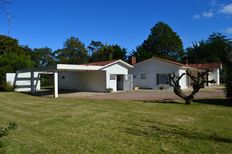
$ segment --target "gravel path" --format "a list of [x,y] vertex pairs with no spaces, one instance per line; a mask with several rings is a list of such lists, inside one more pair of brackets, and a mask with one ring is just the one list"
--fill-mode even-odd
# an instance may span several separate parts
[[[62,94],[59,96],[64,97],[71,97],[80,98],[93,99],[97,99],[102,100],[100,99],[106,100],[104,99],[113,100],[141,100],[145,101],[158,100],[176,100],[180,99],[179,97],[175,95],[172,91],[158,90],[137,90],[139,91],[123,92],[119,92],[107,94],[101,93],[85,93],[80,93]],[[198,93],[197,94],[195,98],[197,99],[218,98],[224,98],[225,96],[223,89],[224,88],[218,87],[214,87],[212,88],[207,88],[203,89]],[[186,93],[190,93],[192,91],[188,90],[187,89]]]

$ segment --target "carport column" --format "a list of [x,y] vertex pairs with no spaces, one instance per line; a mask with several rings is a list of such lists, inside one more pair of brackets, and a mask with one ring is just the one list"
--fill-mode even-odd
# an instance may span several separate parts
[[58,72],[54,72],[54,97],[57,98],[58,96]]
[[36,91],[35,87],[34,82],[34,73],[35,72],[31,71],[31,93],[34,94],[35,94],[35,89]]

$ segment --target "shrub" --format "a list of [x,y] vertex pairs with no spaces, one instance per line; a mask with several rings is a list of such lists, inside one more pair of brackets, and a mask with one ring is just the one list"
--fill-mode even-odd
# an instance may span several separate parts
[[5,82],[4,84],[3,82],[3,91],[7,92],[11,92],[14,91],[14,86],[11,86],[13,85],[9,82]]
[[112,93],[113,91],[113,89],[111,88],[107,88],[106,91],[106,93]]
[[10,122],[8,127],[5,128],[1,127],[0,128],[0,138],[4,136],[7,136],[8,135],[10,130],[14,130],[17,129],[17,124],[14,122]]

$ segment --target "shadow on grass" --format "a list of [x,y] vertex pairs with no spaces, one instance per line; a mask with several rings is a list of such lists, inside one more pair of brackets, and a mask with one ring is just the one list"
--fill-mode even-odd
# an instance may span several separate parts
[[129,128],[124,128],[123,131],[130,134],[138,136],[149,137],[154,137],[157,139],[161,139],[166,138],[171,139],[169,138],[178,139],[187,138],[193,140],[205,140],[217,142],[232,143],[232,138],[229,138],[221,137],[216,134],[211,135],[202,133],[200,132],[196,132],[181,128],[175,125],[164,124],[160,123],[157,123],[147,126],[140,126],[136,125]]
[[[194,103],[206,104],[211,105],[217,105],[231,107],[232,105],[232,100],[224,99],[194,99],[193,102]],[[142,102],[145,103],[154,103],[169,104],[176,104],[187,105],[183,102],[179,101],[180,102],[173,100],[169,99],[166,99],[162,100],[157,100],[151,101],[153,100],[146,100]]]
[[207,104],[211,105],[215,105],[226,106],[231,107],[232,105],[232,100],[224,99],[195,99],[194,102],[195,103]]
[[141,102],[145,103],[154,103],[167,104],[179,104],[183,105],[185,104],[171,99],[164,99],[162,100],[152,100],[154,101],[150,100],[145,100]]

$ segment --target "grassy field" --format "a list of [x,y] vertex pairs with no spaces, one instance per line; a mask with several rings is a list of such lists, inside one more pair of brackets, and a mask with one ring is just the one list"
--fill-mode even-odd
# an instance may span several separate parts
[[165,103],[125,101],[115,101],[85,100],[66,98],[61,98],[55,99],[49,98],[33,97],[25,94],[13,93],[0,93],[0,125],[5,126],[11,121],[15,121],[18,125],[18,129],[12,132],[7,136],[0,139],[0,153],[70,153],[179,153],[211,153],[232,153],[232,106],[223,100],[199,100],[191,105],[186,105],[179,103]]

